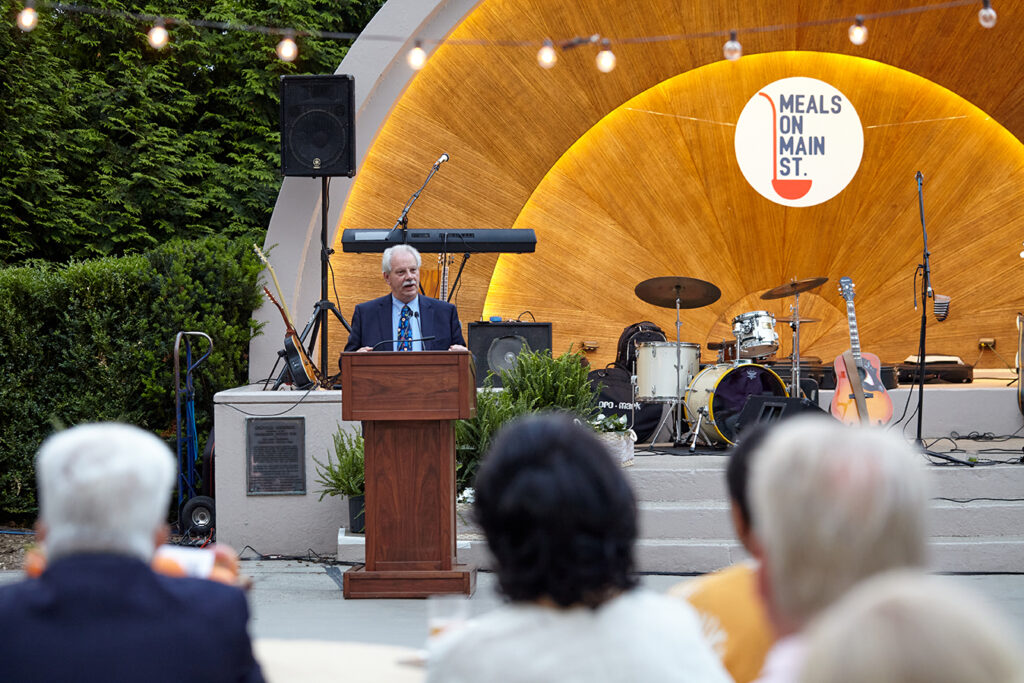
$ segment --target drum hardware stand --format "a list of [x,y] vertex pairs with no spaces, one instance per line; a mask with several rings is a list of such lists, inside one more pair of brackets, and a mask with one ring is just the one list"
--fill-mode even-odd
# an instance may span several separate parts
[[700,430],[701,425],[707,413],[707,407],[701,407],[698,411],[698,417],[697,422],[692,431],[692,438],[689,447],[689,451],[691,454],[696,452],[696,445]]
[[799,308],[800,292],[796,292],[794,302],[791,308],[794,321],[790,324],[793,332],[793,346],[791,355],[792,363],[790,397],[800,398],[800,362],[799,358],[800,338],[799,332],[800,328],[800,319]]

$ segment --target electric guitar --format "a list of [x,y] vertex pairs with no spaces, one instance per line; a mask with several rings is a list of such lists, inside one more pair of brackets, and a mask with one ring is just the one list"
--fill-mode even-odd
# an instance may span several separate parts
[[286,331],[284,341],[285,356],[294,384],[300,389],[307,389],[321,383],[321,377],[319,372],[308,355],[299,336],[296,332],[289,313],[283,302],[284,298],[278,280],[271,264],[258,246],[254,244],[253,248],[270,273],[282,303],[278,302],[267,287],[263,285],[263,291],[269,299],[279,310],[285,323]]
[[839,420],[849,424],[887,424],[893,416],[893,405],[880,379],[881,362],[875,354],[861,352],[854,306],[854,285],[850,277],[842,277],[839,283],[839,290],[846,302],[851,348],[836,358],[834,364],[837,382],[830,408],[831,414]]

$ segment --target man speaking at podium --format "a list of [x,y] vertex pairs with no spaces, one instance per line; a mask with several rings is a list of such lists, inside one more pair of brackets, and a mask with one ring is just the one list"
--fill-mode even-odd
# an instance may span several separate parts
[[419,274],[422,258],[416,248],[401,243],[385,250],[382,257],[383,277],[390,287],[392,294],[356,305],[352,319],[351,331],[344,351],[377,351],[467,350],[456,307],[443,301],[419,295]]

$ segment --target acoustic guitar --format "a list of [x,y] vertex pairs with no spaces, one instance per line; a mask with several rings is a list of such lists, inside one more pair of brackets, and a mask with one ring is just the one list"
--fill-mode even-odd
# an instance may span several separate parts
[[861,352],[854,305],[854,285],[850,277],[842,277],[839,283],[839,290],[846,302],[851,348],[836,358],[834,364],[837,382],[830,408],[831,414],[839,420],[849,424],[887,424],[893,416],[893,404],[880,379],[881,363],[875,354]]
[[285,358],[292,376],[293,382],[299,389],[306,389],[322,383],[320,374],[307,353],[295,329],[288,311],[283,303],[284,299],[278,280],[271,264],[258,246],[254,244],[253,248],[270,273],[282,303],[278,302],[267,287],[263,285],[263,291],[269,299],[278,309],[282,316],[286,329],[284,341]]

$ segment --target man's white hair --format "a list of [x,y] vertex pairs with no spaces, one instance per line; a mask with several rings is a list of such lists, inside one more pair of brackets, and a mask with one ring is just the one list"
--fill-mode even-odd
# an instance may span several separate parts
[[754,524],[770,580],[771,605],[776,615],[798,628],[864,578],[891,568],[923,565],[926,559],[927,488],[921,459],[903,439],[880,429],[845,426],[838,422],[820,417],[799,417],[777,426],[756,452],[750,485]]
[[46,528],[45,548],[48,559],[83,553],[111,553],[131,555],[148,562],[154,551],[156,534],[166,519],[176,468],[174,459],[167,445],[152,434],[130,425],[107,423],[81,425],[53,435],[44,442],[38,453],[36,467],[40,501],[40,518]]
[[400,244],[388,248],[383,252],[382,259],[382,272],[386,274],[391,272],[391,265],[392,255],[398,253],[404,253],[411,254],[415,259],[417,268],[421,267],[422,263],[422,259],[420,253],[412,246],[405,244]]
[[953,579],[926,575],[919,571],[901,570],[883,574],[865,581],[816,619],[808,630],[807,653],[799,683],[957,683],[969,682],[1002,683],[1021,683],[1024,679],[1024,658],[1020,655],[1019,637],[1000,614],[981,597],[954,583]]

